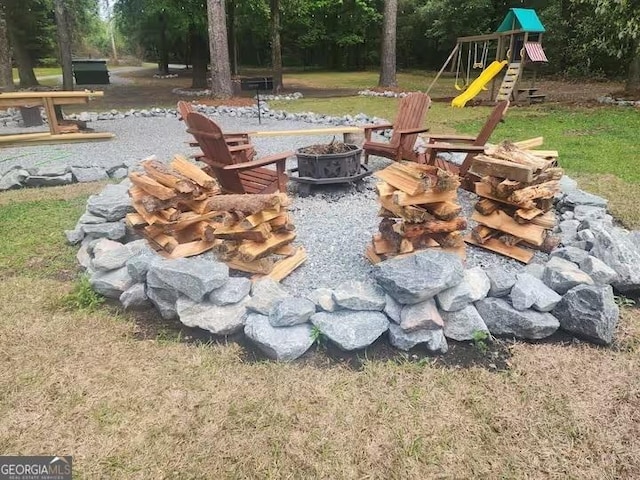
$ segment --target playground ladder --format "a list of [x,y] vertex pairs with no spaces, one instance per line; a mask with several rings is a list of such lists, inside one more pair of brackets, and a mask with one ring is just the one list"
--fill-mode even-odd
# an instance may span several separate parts
[[519,75],[520,77],[521,64],[518,62],[514,63],[510,63],[504,77],[498,93],[496,97],[496,101],[510,100],[513,91],[517,83]]

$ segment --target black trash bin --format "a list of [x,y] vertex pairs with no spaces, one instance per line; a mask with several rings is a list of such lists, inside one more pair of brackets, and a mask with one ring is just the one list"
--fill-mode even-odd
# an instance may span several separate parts
[[80,59],[72,61],[74,75],[76,84],[81,85],[98,85],[109,84],[109,73],[107,67],[106,60],[88,59]]
[[19,108],[23,121],[24,127],[31,127],[43,125],[43,122],[40,109],[40,106],[33,106],[31,107],[23,106]]

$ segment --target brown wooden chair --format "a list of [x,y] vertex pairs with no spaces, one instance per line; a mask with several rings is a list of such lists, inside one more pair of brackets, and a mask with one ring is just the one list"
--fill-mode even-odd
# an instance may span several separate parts
[[[364,162],[368,164],[368,155],[375,155],[385,157],[397,161],[405,160],[418,161],[418,155],[413,149],[419,133],[426,132],[428,128],[423,127],[423,121],[431,103],[430,97],[424,93],[416,92],[408,95],[401,99],[397,116],[394,124],[369,125],[364,127],[365,141],[363,145],[364,152]],[[371,140],[372,133],[377,130],[384,130],[393,128],[392,137],[388,143],[380,142],[375,142]]]
[[[495,107],[477,136],[471,136],[448,134],[437,134],[429,135],[426,151],[420,161],[427,164],[436,166],[460,176],[462,182],[462,186],[466,188],[471,186],[472,179],[466,179],[470,181],[465,182],[466,177],[474,157],[479,154],[484,152],[485,146],[497,126],[503,119],[509,106],[509,101],[505,100],[497,103]],[[457,165],[436,156],[443,152],[458,152],[467,153],[467,154],[461,165]]]
[[[203,153],[202,157],[198,159],[209,166],[212,174],[217,178],[223,191],[227,193],[248,194],[262,193],[285,192],[287,180],[285,161],[288,157],[293,156],[295,152],[284,152],[255,160],[247,161],[247,155],[255,149],[252,144],[230,145],[226,142],[219,126],[206,116],[194,112],[187,115],[186,122],[189,127],[187,131],[196,139]],[[268,165],[275,165],[276,169],[263,168]]]

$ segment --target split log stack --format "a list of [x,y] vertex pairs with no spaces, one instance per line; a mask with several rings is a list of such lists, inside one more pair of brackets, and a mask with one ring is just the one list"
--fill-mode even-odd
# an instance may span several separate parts
[[555,160],[549,160],[506,141],[498,145],[487,148],[484,155],[478,155],[473,161],[470,173],[482,179],[474,185],[476,193],[481,198],[477,203],[471,219],[478,224],[465,239],[467,242],[527,263],[532,259],[534,253],[522,246],[548,251],[558,245],[558,239],[548,234],[557,222],[553,206],[554,197],[559,191],[559,181],[563,174],[563,170],[556,166]]
[[382,219],[379,226],[379,232],[374,235],[371,244],[367,247],[366,256],[374,263],[399,255],[409,254],[422,249],[436,247],[455,252],[465,258],[465,246],[461,232],[467,228],[467,220],[459,216],[462,208],[457,204],[457,190],[459,182],[458,176],[437,167],[408,162],[394,164],[373,174],[382,181],[377,186],[381,208],[379,214]]
[[149,242],[152,247],[168,258],[176,258],[192,256],[211,250],[231,268],[260,276],[267,275],[278,281],[285,277],[307,259],[304,248],[295,248],[290,244],[296,237],[290,215],[287,213],[288,197],[282,193],[260,195],[256,194],[222,195],[217,180],[181,156],[176,156],[168,166],[152,158],[141,162],[144,172],[134,172],[129,175],[132,185],[129,191],[135,212],[126,216],[127,225],[142,234]]

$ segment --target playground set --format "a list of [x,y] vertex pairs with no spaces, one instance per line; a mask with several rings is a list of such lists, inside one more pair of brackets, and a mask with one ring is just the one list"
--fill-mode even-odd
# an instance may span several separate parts
[[[549,62],[542,47],[542,37],[545,29],[534,9],[511,8],[495,33],[457,38],[456,44],[444,64],[427,90],[427,94],[447,67],[451,65],[451,71],[455,71],[455,89],[463,92],[452,100],[452,107],[463,107],[481,92],[486,90],[491,82],[490,98],[494,101],[509,100],[517,101],[524,93],[529,103],[544,101],[546,95],[539,93],[535,85],[537,65]],[[525,67],[532,67],[531,84],[527,87],[521,87]],[[480,75],[472,81],[472,69],[482,69]],[[497,83],[498,76],[506,66],[506,71],[498,88]],[[490,55],[495,59],[487,66]]]

